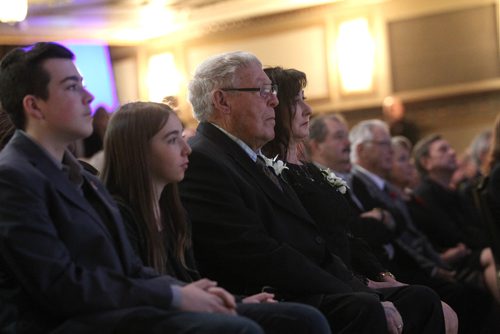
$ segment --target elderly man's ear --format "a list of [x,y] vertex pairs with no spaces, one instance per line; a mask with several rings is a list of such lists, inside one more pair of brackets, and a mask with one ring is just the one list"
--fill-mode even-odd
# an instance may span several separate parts
[[364,155],[366,151],[366,146],[362,143],[358,145],[355,148],[357,156],[361,158],[365,156]]
[[219,90],[218,90],[214,92],[212,96],[212,100],[214,107],[216,110],[220,110],[223,114],[229,114],[231,109],[230,104],[230,103],[226,97],[226,95],[223,91]]

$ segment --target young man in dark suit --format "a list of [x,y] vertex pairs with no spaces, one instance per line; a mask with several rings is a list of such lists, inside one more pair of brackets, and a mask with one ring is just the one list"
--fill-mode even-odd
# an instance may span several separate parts
[[[28,49],[15,49],[0,62],[0,103],[17,130],[0,155],[0,333],[237,333],[260,334],[264,331],[256,322],[236,315],[237,309],[233,296],[206,278],[188,285],[170,276],[160,276],[150,268],[144,267],[134,254],[126,236],[119,212],[108,193],[94,176],[84,170],[77,161],[67,150],[68,145],[91,134],[92,124],[90,104],[94,98],[83,85],[83,79],[74,64],[72,52],[56,43],[39,43]],[[260,303],[245,307],[245,315],[281,333],[286,331],[278,324],[291,323],[297,319],[312,322],[304,324],[302,333],[328,333],[328,326],[318,311],[308,308],[302,319],[303,306],[297,306],[299,314],[288,314],[287,306],[267,307],[260,311]]]
[[[192,221],[194,246],[202,273],[217,280],[233,290],[242,293],[254,293],[263,289],[271,289],[282,299],[302,302],[318,307],[327,317],[334,332],[349,333],[399,333],[403,331],[436,333],[444,330],[442,313],[438,297],[429,289],[421,287],[407,287],[378,291],[370,289],[354,276],[339,259],[329,251],[319,230],[289,186],[279,176],[282,163],[261,158],[260,148],[274,137],[275,116],[273,108],[277,105],[276,88],[262,69],[260,61],[251,53],[235,52],[215,56],[204,61],[197,69],[189,87],[189,96],[196,117],[201,121],[196,134],[191,140],[192,150],[190,167],[181,186],[181,196]],[[265,171],[266,165],[272,167],[272,175]]]

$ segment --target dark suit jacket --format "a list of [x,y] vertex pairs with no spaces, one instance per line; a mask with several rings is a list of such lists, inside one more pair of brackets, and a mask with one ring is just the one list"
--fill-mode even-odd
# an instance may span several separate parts
[[[108,211],[109,223],[115,229],[117,240],[114,239],[98,214],[66,176],[42,150],[24,134],[17,132],[0,154],[0,297],[3,304],[0,310],[1,328],[17,329],[18,333],[31,333],[46,332],[74,318],[96,314],[96,319],[88,318],[89,323],[96,322],[95,333],[99,330],[97,317],[112,327],[113,321],[118,321],[130,309],[145,306],[152,306],[165,309],[170,307],[172,296],[170,285],[177,281],[169,277],[159,277],[152,269],[143,267],[139,259],[135,257],[125,234],[119,213],[108,193],[94,176],[83,171],[84,181],[90,185],[94,195]],[[77,332],[77,328],[65,324],[67,331]],[[102,317],[108,311],[112,318]]]
[[[465,243],[470,249],[481,249],[488,246],[487,238],[483,227],[479,221],[480,217],[473,207],[473,203],[464,198],[456,191],[449,190],[444,188],[429,178],[424,178],[415,190],[415,194],[418,199],[412,207],[414,214],[414,222],[430,239],[435,247],[443,251],[454,246],[460,242]],[[432,219],[428,219],[429,215]]]
[[329,184],[320,169],[310,162],[301,166],[288,163],[288,169],[283,172],[286,182],[291,185],[305,208],[318,225],[319,229],[326,240],[329,249],[342,259],[345,264],[357,273],[375,280],[380,273],[386,271],[372,252],[367,244],[361,239],[353,236],[351,232],[352,225],[358,220],[348,201],[349,193],[342,194]]
[[[397,272],[401,275],[410,274],[420,269],[431,275],[437,267],[446,267],[440,259],[439,255],[432,246],[428,239],[414,226],[405,203],[399,196],[396,189],[391,185],[387,183],[388,192],[379,189],[375,183],[361,170],[355,166],[352,170],[353,179],[352,182],[352,189],[358,198],[362,203],[365,209],[370,210],[376,207],[379,207],[389,211],[396,221],[396,232],[393,239],[390,244],[395,255],[390,259],[386,257],[384,262],[384,252],[381,244],[376,253],[381,259],[385,265],[389,266],[393,272]],[[380,229],[387,229],[382,223]],[[376,251],[376,245],[370,243],[370,244]]]
[[494,222],[500,227],[500,163],[497,163],[493,168],[489,176],[489,181],[487,186],[488,196],[487,195],[488,200],[489,208],[491,208],[491,214]]
[[190,142],[193,150],[185,179],[180,185],[182,200],[191,218],[195,253],[201,274],[215,279],[222,285],[237,293],[250,294],[260,291],[263,286],[271,286],[280,292],[299,296],[328,293],[342,293],[356,291],[372,291],[357,280],[341,261],[328,250],[318,228],[287,184],[281,183],[287,191],[283,193],[256,165],[240,146],[211,124],[202,122],[198,127],[197,134]]
[[[378,219],[363,217],[359,216],[363,213],[377,207],[381,207],[379,203],[373,200],[362,181],[358,178],[351,175],[350,189],[348,189],[346,198],[357,217],[357,219],[353,221],[351,228],[353,235],[354,235],[366,241],[370,247],[376,249],[381,245],[389,243],[395,238],[397,231],[388,228]],[[361,197],[362,201],[359,200],[358,195]],[[356,197],[357,201],[354,201],[353,197]],[[359,206],[360,203],[362,207]]]

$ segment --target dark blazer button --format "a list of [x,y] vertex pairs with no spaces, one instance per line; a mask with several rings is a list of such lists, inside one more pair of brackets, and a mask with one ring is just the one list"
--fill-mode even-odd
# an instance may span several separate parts
[[321,244],[325,241],[324,240],[321,236],[316,236],[315,239],[316,243]]

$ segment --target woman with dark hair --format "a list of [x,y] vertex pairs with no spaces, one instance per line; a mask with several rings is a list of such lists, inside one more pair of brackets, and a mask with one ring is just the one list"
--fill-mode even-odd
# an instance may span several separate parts
[[302,159],[303,145],[303,140],[307,138],[309,133],[309,121],[312,111],[309,105],[305,102],[304,89],[307,84],[306,74],[297,70],[276,67],[264,69],[270,79],[279,86],[278,94],[279,104],[275,109],[275,138],[263,147],[263,152],[268,156],[276,156],[287,163],[287,167],[282,174],[286,181],[292,186],[309,213],[315,220],[326,238],[331,250],[342,259],[345,264],[373,281],[384,280],[390,283],[396,283],[390,275],[379,275],[386,272],[375,257],[369,252],[361,241],[350,236],[349,226],[355,217],[346,198],[347,184],[341,179],[328,170],[322,169],[313,164]]
[[[377,289],[384,295],[394,287],[403,286],[390,273],[386,272],[384,268],[362,240],[353,237],[350,233],[350,225],[355,218],[350,206],[345,197],[348,190],[346,182],[327,169],[321,169],[312,163],[303,160],[303,142],[309,135],[309,119],[312,113],[310,106],[305,102],[304,89],[308,85],[305,73],[292,69],[285,69],[278,67],[265,69],[266,74],[279,87],[278,92],[279,105],[275,107],[275,138],[263,147],[263,152],[267,155],[285,161],[286,165],[281,174],[287,183],[292,187],[306,209],[316,222],[331,251],[341,258],[348,267],[358,274],[363,275],[369,287]],[[448,305],[443,303],[443,308],[447,333],[456,333],[458,326],[455,312]],[[425,333],[425,328],[414,329],[407,329],[411,332]],[[395,330],[391,328],[391,324],[388,320],[388,331]],[[411,312],[411,310],[398,310],[402,312]]]
[[[179,197],[177,183],[181,181],[188,166],[188,156],[192,151],[182,135],[182,125],[174,111],[168,105],[149,102],[136,102],[124,105],[112,117],[107,130],[104,143],[105,161],[103,172],[103,180],[118,204],[133,248],[146,265],[151,266],[159,272],[173,276],[185,282],[202,281],[196,268],[192,253],[190,232],[186,214]],[[268,333],[315,333],[322,334],[330,332],[326,319],[316,310],[310,306],[288,303],[276,303],[272,294],[262,293],[244,298],[236,304],[232,295],[212,282],[206,291],[220,297],[220,301],[238,313],[255,321]]]

